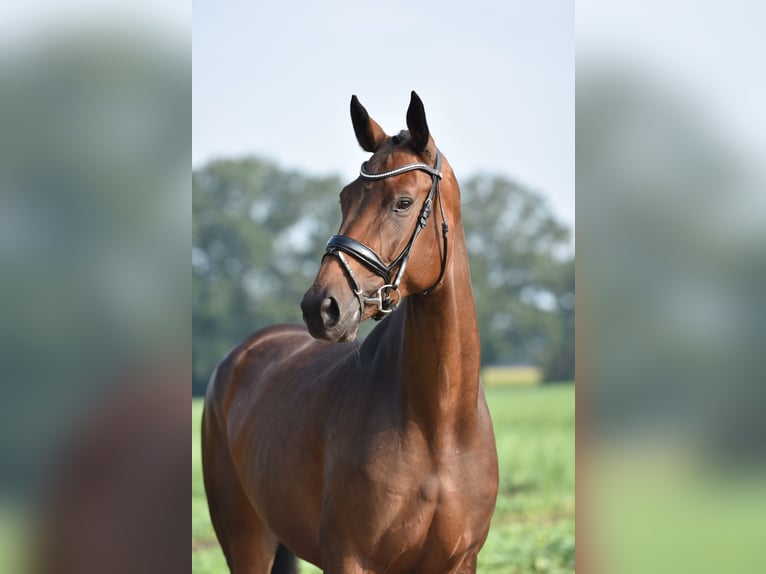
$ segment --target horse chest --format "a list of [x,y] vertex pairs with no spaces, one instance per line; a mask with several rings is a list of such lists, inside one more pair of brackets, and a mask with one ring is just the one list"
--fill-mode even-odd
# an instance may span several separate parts
[[332,489],[325,501],[322,531],[324,548],[336,548],[337,552],[346,555],[350,552],[358,555],[361,564],[375,565],[374,571],[400,572],[448,572],[461,563],[468,550],[475,547],[485,536],[491,509],[484,501],[489,499],[486,493],[478,491],[464,471],[464,465],[457,460],[442,468],[425,454],[415,455],[405,449],[396,456],[381,456],[379,461],[347,473],[341,487]]

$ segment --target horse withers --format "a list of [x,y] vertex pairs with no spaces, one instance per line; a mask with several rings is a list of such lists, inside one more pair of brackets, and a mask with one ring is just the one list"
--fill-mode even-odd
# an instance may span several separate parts
[[[478,552],[486,539],[497,495],[498,469],[492,424],[479,379],[479,336],[461,217],[459,187],[453,171],[431,138],[421,99],[413,91],[407,114],[407,130],[388,137],[354,96],[351,101],[351,118],[358,143],[372,155],[362,167],[359,177],[340,192],[343,220],[338,234],[330,238],[315,281],[301,301],[306,326],[278,325],[256,332],[231,351],[216,369],[207,393],[202,431],[203,471],[212,523],[232,573],[266,573],[295,569],[293,553],[332,574],[383,573],[475,573]],[[361,345],[355,340],[359,323],[369,318],[383,319]]]

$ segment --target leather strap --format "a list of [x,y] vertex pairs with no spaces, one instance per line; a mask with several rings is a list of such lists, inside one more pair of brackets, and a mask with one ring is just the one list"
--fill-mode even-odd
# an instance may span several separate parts
[[391,268],[385,264],[375,252],[371,248],[360,242],[350,237],[343,235],[334,235],[328,241],[326,247],[326,252],[331,252],[336,250],[344,252],[356,258],[379,275],[384,278],[387,284],[390,283],[390,276]]

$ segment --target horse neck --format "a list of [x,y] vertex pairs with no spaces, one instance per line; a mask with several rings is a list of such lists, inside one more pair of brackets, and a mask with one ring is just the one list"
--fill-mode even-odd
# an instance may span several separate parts
[[480,360],[480,347],[477,321],[463,232],[459,222],[452,231],[451,261],[441,284],[427,295],[417,295],[406,298],[406,316],[403,326],[404,356],[402,378],[408,419],[413,419],[436,440],[449,440],[470,431],[476,419]]

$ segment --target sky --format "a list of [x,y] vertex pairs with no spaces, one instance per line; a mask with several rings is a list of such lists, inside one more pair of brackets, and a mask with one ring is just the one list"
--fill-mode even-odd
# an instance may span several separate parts
[[388,134],[406,128],[405,116],[412,89],[422,97],[432,135],[461,180],[481,171],[509,177],[546,197],[555,215],[572,227],[575,219],[574,2],[559,0],[492,2],[389,1],[385,3],[335,0],[329,2],[193,1],[193,139],[192,164],[196,169],[211,159],[255,154],[276,160],[283,168],[293,168],[317,175],[336,174],[351,181],[367,156],[354,139],[349,113],[349,99],[354,93]]
[[766,76],[764,72],[764,41],[763,24],[766,19],[766,3],[743,0],[678,0],[671,2],[660,0],[645,0],[639,3],[623,3],[604,0],[579,0],[577,6],[577,46],[579,67],[590,66],[609,61],[620,61],[623,68],[636,67],[643,80],[652,80],[674,90],[730,145],[743,155],[757,154],[757,162],[761,164],[766,143]]

